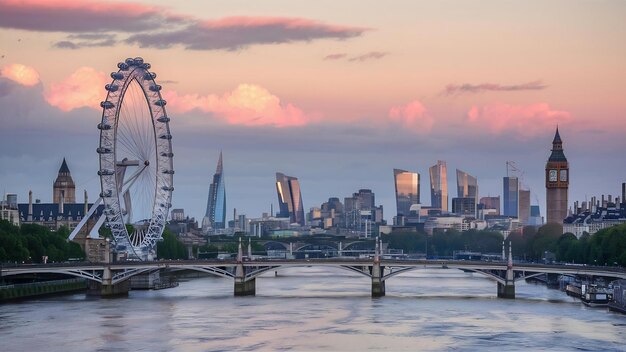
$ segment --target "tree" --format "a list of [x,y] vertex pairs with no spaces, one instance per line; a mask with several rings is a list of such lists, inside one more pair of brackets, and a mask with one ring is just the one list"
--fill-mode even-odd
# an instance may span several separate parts
[[176,235],[165,229],[163,233],[163,238],[161,242],[157,242],[157,257],[161,259],[188,259],[188,253],[187,249],[183,243],[177,239]]

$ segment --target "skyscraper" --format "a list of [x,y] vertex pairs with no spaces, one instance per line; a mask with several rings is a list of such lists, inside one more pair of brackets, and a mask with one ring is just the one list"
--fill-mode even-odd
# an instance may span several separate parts
[[473,198],[477,199],[478,193],[478,189],[477,178],[468,174],[462,170],[456,169],[457,183],[457,193],[459,198]]
[[447,169],[445,161],[439,160],[436,165],[429,168],[430,179],[431,189],[431,204],[433,208],[439,209],[443,212],[448,212],[448,196],[447,173]]
[[225,185],[223,171],[222,151],[220,153],[216,171],[213,177],[213,181],[210,186],[206,212],[205,217],[207,217],[212,228],[217,229],[224,229],[226,226],[226,202]]
[[56,179],[53,184],[53,203],[59,204],[60,203],[76,203],[75,194],[75,184],[71,176],[71,174],[66,162],[65,158],[64,158]]
[[530,197],[531,199],[531,194],[530,190],[525,190],[519,189],[519,199],[518,203],[519,207],[518,212],[519,216],[519,220],[522,225],[526,225],[529,224],[530,213],[531,209],[531,204]]
[[290,218],[291,223],[297,223],[303,226],[305,225],[305,221],[304,210],[299,182],[296,177],[287,176],[281,173],[276,173],[276,188],[277,190],[279,207],[280,211],[277,215],[279,217]]
[[409,216],[411,205],[420,203],[420,177],[419,173],[406,171],[407,170],[394,169],[394,177],[397,212],[397,216]]
[[550,156],[546,164],[545,170],[546,198],[546,223],[557,223],[562,224],[567,215],[568,199],[569,173],[569,165],[563,151],[562,141],[557,127]]
[[503,177],[503,215],[517,218],[519,215],[519,181],[517,177]]

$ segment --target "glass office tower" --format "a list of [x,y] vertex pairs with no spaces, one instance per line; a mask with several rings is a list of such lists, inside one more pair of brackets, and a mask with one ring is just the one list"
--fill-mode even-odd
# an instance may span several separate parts
[[517,177],[503,177],[503,215],[517,218],[519,215],[519,181]]
[[297,223],[303,226],[305,225],[304,209],[301,195],[301,191],[298,179],[295,177],[287,176],[281,173],[276,173],[276,186],[280,211],[277,215],[278,217],[289,218],[291,223]]
[[445,161],[439,160],[436,165],[429,168],[430,179],[431,189],[431,204],[433,208],[439,209],[443,212],[448,212],[448,196],[447,173],[447,169]]
[[462,170],[456,169],[457,183],[457,198],[472,198],[477,199],[478,193],[478,189],[477,178],[468,174]]
[[209,218],[210,223],[212,228],[217,229],[224,229],[226,225],[226,204],[225,185],[223,171],[222,153],[220,153],[216,171],[213,177],[213,181],[210,186],[206,212],[205,217]]
[[394,169],[395,197],[396,195],[397,215],[400,216],[409,216],[411,204],[420,204],[420,177],[419,173],[410,172],[405,170],[398,169]]

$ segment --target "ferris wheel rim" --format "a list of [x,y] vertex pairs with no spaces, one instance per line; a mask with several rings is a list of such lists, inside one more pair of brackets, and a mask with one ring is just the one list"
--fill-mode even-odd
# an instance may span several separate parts
[[[118,71],[111,73],[112,82],[106,85],[107,95],[106,100],[101,103],[103,110],[101,122],[98,126],[100,130],[100,142],[98,150],[100,165],[98,173],[101,183],[101,193],[105,206],[106,225],[110,228],[117,248],[125,247],[129,255],[140,259],[145,258],[148,252],[153,252],[157,241],[161,238],[171,204],[171,197],[173,189],[173,177],[172,148],[169,118],[165,109],[166,102],[160,93],[161,87],[155,82],[156,74],[149,71],[150,65],[139,58],[130,58],[118,64]],[[154,139],[154,153],[145,157],[153,157],[157,165],[150,165],[148,158],[144,161],[144,168],[154,167],[154,197],[152,198],[151,217],[145,229],[135,230],[132,234],[127,230],[121,204],[124,177],[120,180],[118,175],[121,164],[117,154],[120,117],[127,91],[135,81],[144,96],[148,108],[152,135]]]

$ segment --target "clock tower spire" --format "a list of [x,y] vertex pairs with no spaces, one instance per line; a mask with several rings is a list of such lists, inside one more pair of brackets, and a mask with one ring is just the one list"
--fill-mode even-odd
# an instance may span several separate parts
[[547,223],[557,223],[562,224],[567,215],[568,198],[569,176],[569,164],[565,156],[563,149],[563,143],[557,126],[556,132],[552,144],[551,154],[546,164],[545,172],[546,196],[547,203],[546,204]]

